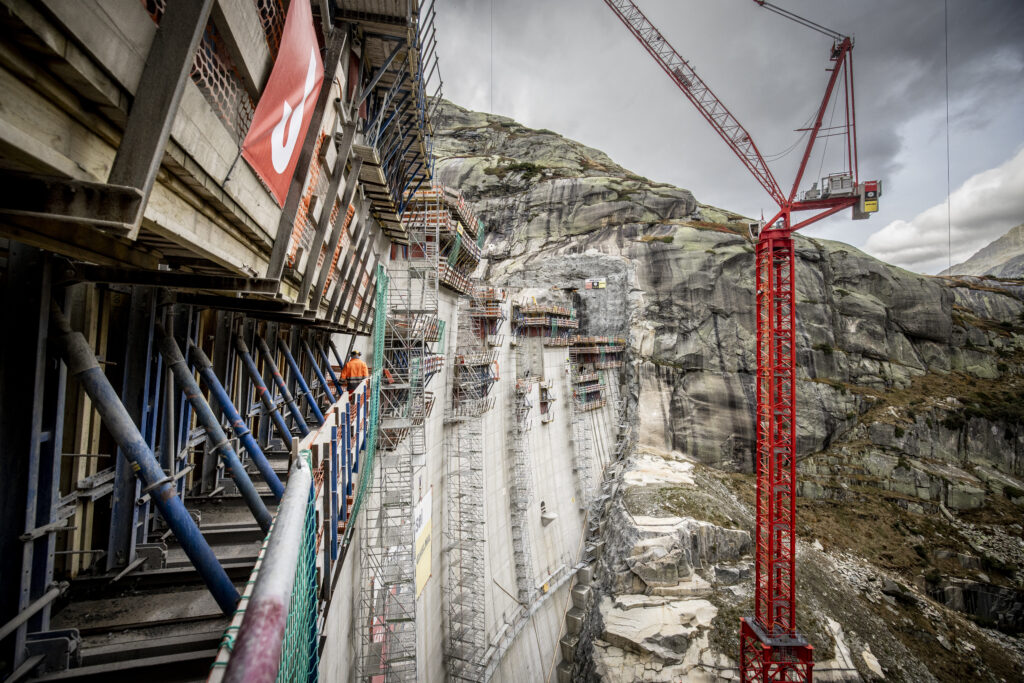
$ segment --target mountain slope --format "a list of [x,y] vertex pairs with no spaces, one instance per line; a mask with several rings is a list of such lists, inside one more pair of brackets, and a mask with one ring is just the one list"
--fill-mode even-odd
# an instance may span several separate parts
[[953,266],[942,273],[944,275],[961,275],[988,276],[1019,279],[1024,278],[1024,223],[1011,229],[1002,236],[985,246],[964,262]]
[[[1009,679],[1024,663],[1021,642],[966,622],[967,618],[1011,632],[1024,628],[1024,531],[1018,522],[1024,495],[1024,288],[964,278],[926,277],[880,262],[847,244],[797,236],[798,457],[800,474],[801,602],[810,620],[803,626],[824,660],[847,651],[849,661],[834,666],[833,679],[929,680],[964,675],[980,680]],[[692,465],[706,484],[697,487],[642,477],[628,478],[614,504],[623,511],[609,530],[605,589],[590,656],[591,670],[610,680],[630,680],[657,663],[656,677],[681,677],[711,672],[735,662],[735,618],[749,608],[749,582],[721,578],[749,576],[749,547],[738,541],[729,555],[684,544],[698,533],[715,537],[751,531],[755,396],[753,249],[742,216],[701,204],[690,192],[633,175],[600,152],[547,131],[533,131],[511,120],[443,104],[437,120],[438,179],[461,188],[489,228],[487,279],[512,286],[581,287],[583,278],[605,277],[608,289],[577,292],[583,334],[628,336],[633,361],[627,370],[643,456],[630,465],[635,472],[645,462]],[[655,641],[629,626],[645,610],[641,623],[694,609],[692,629]],[[698,608],[672,596],[697,596],[713,605]],[[978,603],[979,594],[1002,597]]]

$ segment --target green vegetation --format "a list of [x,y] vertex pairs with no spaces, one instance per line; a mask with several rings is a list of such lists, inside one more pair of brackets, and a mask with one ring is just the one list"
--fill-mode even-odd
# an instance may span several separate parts
[[487,175],[493,175],[502,178],[509,174],[522,174],[523,180],[529,180],[542,174],[544,170],[543,166],[530,162],[515,161],[517,162],[506,163],[498,166],[485,168],[483,172]]
[[674,235],[666,235],[662,236],[650,235],[643,235],[638,238],[638,241],[643,242],[660,242],[670,244],[674,242]]
[[1020,498],[1024,498],[1024,491],[1018,488],[1011,485],[1006,485],[1003,489],[1003,494],[1005,498],[1011,499]]
[[830,345],[823,343],[817,343],[812,345],[812,349],[823,352],[826,355],[832,355],[835,349]]

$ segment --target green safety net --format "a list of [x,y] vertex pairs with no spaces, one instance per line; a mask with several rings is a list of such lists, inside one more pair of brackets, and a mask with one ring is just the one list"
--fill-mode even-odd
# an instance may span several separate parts
[[454,266],[458,258],[461,246],[462,235],[461,231],[456,234],[455,241],[447,260],[449,266]]
[[355,523],[368,485],[373,475],[376,445],[377,441],[380,404],[380,389],[383,371],[384,341],[388,300],[389,278],[383,265],[378,265],[377,274],[375,319],[373,331],[374,337],[374,350],[373,354],[374,366],[371,376],[369,418],[367,429],[366,449],[360,467],[360,473],[355,497],[344,536],[343,545],[348,545],[356,527]]
[[445,329],[446,321],[444,320],[439,320],[440,327],[439,336],[437,344],[438,344],[437,348],[438,352],[443,352],[444,346]]
[[[317,681],[319,664],[317,623],[318,619],[316,561],[317,557],[317,543],[315,492],[311,485],[306,511],[302,538],[299,552],[296,558],[296,568],[286,625],[281,644],[281,657],[276,681],[283,683],[307,683]],[[240,602],[231,625],[226,628],[220,644],[221,653],[210,669],[227,667],[230,657],[222,657],[225,650],[232,653],[242,619],[247,610],[253,587],[257,581],[259,569],[263,562],[270,537],[274,532],[276,518],[261,547],[259,561]],[[311,453],[308,449],[300,451],[300,455],[311,468]]]
[[485,238],[485,229],[484,225],[481,220],[478,219],[477,246],[482,248]]
[[[282,647],[281,661],[276,681],[280,683],[314,682],[318,680],[318,635],[317,572],[316,568],[317,550],[316,545],[317,541],[315,491],[311,485],[304,527]],[[311,468],[311,451],[304,450],[299,453]]]

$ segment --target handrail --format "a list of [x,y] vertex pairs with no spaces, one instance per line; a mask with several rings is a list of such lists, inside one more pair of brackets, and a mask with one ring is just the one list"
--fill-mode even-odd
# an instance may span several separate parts
[[295,460],[290,472],[287,485],[269,537],[266,553],[243,619],[225,675],[226,683],[272,682],[276,679],[281,661],[283,640],[295,578],[312,483],[312,472],[309,464],[301,456]]

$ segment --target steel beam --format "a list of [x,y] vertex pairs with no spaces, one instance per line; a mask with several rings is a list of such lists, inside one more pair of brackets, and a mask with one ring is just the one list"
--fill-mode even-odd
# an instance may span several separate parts
[[257,394],[266,412],[270,417],[285,444],[291,444],[292,435],[285,422],[283,417],[278,410],[260,373],[251,355],[247,346],[240,336],[235,336],[235,346]]
[[[155,291],[144,287],[133,287],[128,305],[128,328],[124,330],[125,342],[120,401],[139,432],[145,438],[144,420],[151,383],[150,371],[152,352],[152,325],[156,310]],[[123,568],[134,560],[140,509],[136,504],[140,486],[130,467],[130,462],[123,450],[119,449],[115,465],[116,469],[106,559],[107,569]]]
[[234,293],[249,293],[272,294],[276,292],[277,281],[265,278],[256,278],[210,275],[165,271],[128,269],[84,264],[71,264],[66,279],[90,282],[145,285],[172,289],[200,291],[204,290],[227,291]]
[[137,188],[64,178],[39,174],[17,173],[6,171],[0,174],[0,214],[21,216],[47,221],[71,222],[103,228],[119,234],[126,234],[132,225],[136,215],[141,215],[144,197],[142,191]]
[[306,436],[310,431],[298,407],[295,399],[289,390],[284,380],[269,348],[263,338],[257,335],[256,343],[266,366],[270,372],[273,380],[289,408],[290,413],[296,424],[302,437]]
[[136,188],[141,191],[142,203],[131,223],[129,237],[134,240],[141,225],[143,210],[156,178],[183,92],[191,70],[193,60],[215,0],[177,0],[168,4],[150,48],[134,98],[123,135],[108,178],[108,183]]
[[266,313],[301,316],[305,308],[300,304],[274,299],[238,298],[223,296],[199,294],[180,294],[176,299],[182,303],[187,303],[210,308],[259,314]]
[[197,368],[202,379],[209,389],[212,396],[228,420],[235,435],[249,454],[263,478],[268,484],[274,496],[280,501],[284,487],[265,455],[248,428],[246,423],[234,405],[213,369],[212,364],[201,348],[190,341],[190,353],[193,363]]
[[228,615],[233,613],[239,598],[238,593],[177,494],[172,478],[164,473],[145,440],[104,374],[83,335],[73,330],[55,302],[51,307],[51,323],[56,331],[52,336],[70,372],[91,398],[107,429],[120,447],[131,468],[145,485],[145,492],[152,492],[152,498],[184,551],[198,571],[224,613]]
[[160,351],[174,375],[176,381],[194,409],[198,420],[206,430],[207,443],[213,445],[206,452],[218,454],[224,460],[226,473],[233,479],[239,491],[260,527],[265,532],[269,531],[272,517],[260,497],[218,420],[203,395],[176,342],[158,324],[157,329]]
[[355,105],[355,109],[362,105],[366,98],[373,90],[382,77],[387,72],[398,55],[405,46],[405,40],[399,38],[396,46],[381,66],[368,83],[363,89],[361,94]]
[[359,257],[364,251],[370,240],[371,228],[367,218],[372,201],[365,199],[362,204],[358,213],[359,225],[361,229],[359,242],[351,252],[347,266],[341,277],[341,282],[347,287],[335,311],[334,321],[344,324],[341,315],[354,291],[359,287],[349,282],[358,266]]
[[[320,301],[323,296],[326,281],[332,266],[333,255],[339,244],[344,227],[344,221],[334,230],[327,251],[317,282],[314,299],[311,307],[314,311],[318,311]],[[342,211],[347,212],[348,207],[352,200],[357,187],[362,162],[362,158],[357,158],[352,162],[352,167],[346,181],[346,185],[341,200]],[[307,299],[303,298],[299,300],[306,304]]]
[[[345,126],[343,139],[338,147],[338,151],[327,190],[323,198],[323,202],[313,237],[309,248],[305,270],[299,291],[298,301],[302,303],[307,302],[327,230],[330,226],[334,203],[336,201],[340,185],[343,179],[349,151],[354,137],[355,127],[350,124]],[[328,265],[333,253],[329,251],[325,256],[324,263]],[[338,105],[339,112],[335,123],[336,128],[340,124],[342,116]],[[335,134],[331,134],[328,144],[332,144],[335,139]],[[342,205],[342,210],[348,208]]]
[[323,425],[325,421],[324,416],[317,403],[314,396],[301,372],[300,368],[289,348],[287,344],[279,340],[279,345],[293,376],[300,390],[299,399],[305,398],[306,401],[319,425]]

